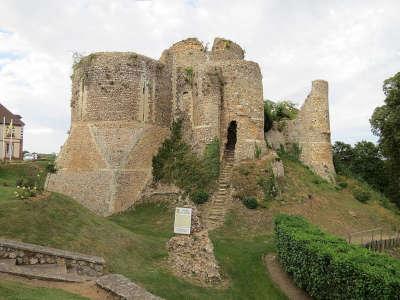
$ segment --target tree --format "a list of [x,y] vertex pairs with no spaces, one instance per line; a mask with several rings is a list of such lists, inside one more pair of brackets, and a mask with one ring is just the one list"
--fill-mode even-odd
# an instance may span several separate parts
[[388,180],[385,170],[385,165],[383,157],[380,152],[379,147],[374,144],[373,142],[362,141],[357,143],[354,147],[354,154],[351,168],[351,172],[359,176],[369,184],[376,189],[382,192],[385,192],[387,186]]
[[391,198],[400,206],[400,72],[385,80],[383,86],[383,91],[386,97],[383,105],[375,109],[370,121],[372,128],[372,132],[379,137],[379,146],[383,154],[387,160],[385,164],[387,172],[390,177],[390,181],[388,189]]
[[274,102],[273,102],[269,100],[265,100],[264,103],[264,132],[268,132],[272,127],[273,122],[272,109],[273,111]]
[[264,100],[264,132],[268,132],[272,127],[274,121],[278,122],[284,119],[292,120],[292,119],[296,118],[297,114],[299,110],[297,109],[295,104],[289,101],[284,101],[274,102],[270,100]]
[[348,144],[338,141],[333,146],[333,160],[337,173],[356,177],[366,182],[379,191],[384,192],[388,184],[388,179],[385,170],[385,162],[383,157],[381,154],[378,146],[371,142],[363,141],[356,143],[354,147]]
[[343,143],[345,142],[336,141],[334,145],[333,146],[333,160],[336,172],[340,174],[349,174],[354,154],[353,147],[349,144]]

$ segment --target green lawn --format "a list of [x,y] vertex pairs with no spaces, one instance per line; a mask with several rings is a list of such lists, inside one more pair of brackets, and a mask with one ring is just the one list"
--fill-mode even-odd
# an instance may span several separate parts
[[1,236],[90,254],[103,256],[106,260],[108,269],[112,272],[120,273],[143,285],[153,292],[167,299],[237,299],[283,299],[282,293],[272,285],[265,271],[262,261],[262,255],[273,250],[273,241],[270,236],[262,235],[249,238],[236,235],[235,231],[231,231],[231,225],[228,221],[226,226],[219,231],[212,234],[212,239],[215,244],[216,255],[222,266],[223,272],[230,280],[230,287],[224,290],[209,288],[202,288],[175,277],[164,267],[167,254],[165,244],[172,235],[173,208],[162,204],[141,205],[136,209],[108,218],[98,217],[80,205],[64,196],[53,193],[49,199],[38,201],[26,201],[13,200],[0,202],[0,227],[2,231]]
[[47,288],[37,287],[32,287],[24,284],[8,281],[0,281],[0,300],[41,300],[45,299],[64,300],[84,300],[88,298],[66,292],[62,290],[58,289]]

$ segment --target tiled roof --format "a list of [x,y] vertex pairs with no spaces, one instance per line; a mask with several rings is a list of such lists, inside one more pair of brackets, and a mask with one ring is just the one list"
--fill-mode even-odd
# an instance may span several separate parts
[[14,126],[15,125],[23,126],[25,125],[23,121],[21,119],[22,117],[18,115],[15,115],[12,113],[5,107],[1,104],[0,105],[0,124],[3,124],[4,116],[5,118],[6,124],[10,124],[12,118]]

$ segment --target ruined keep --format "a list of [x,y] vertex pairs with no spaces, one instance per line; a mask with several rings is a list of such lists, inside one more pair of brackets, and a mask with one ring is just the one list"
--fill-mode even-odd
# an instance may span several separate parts
[[[258,63],[244,60],[244,50],[238,45],[228,40],[216,38],[210,52],[198,39],[190,38],[174,44],[163,52],[160,59],[156,60],[131,52],[101,52],[88,55],[75,64],[72,77],[71,126],[69,137],[61,149],[57,162],[57,173],[48,175],[46,186],[48,190],[69,195],[93,211],[104,216],[127,209],[140,199],[145,187],[152,181],[152,158],[169,133],[169,128],[172,122],[179,119],[183,120],[183,132],[186,142],[192,146],[193,150],[200,154],[215,137],[221,142],[221,161],[226,147],[234,151],[234,161],[254,158],[256,149],[266,150],[263,128],[264,122],[262,77]],[[313,142],[313,149],[319,145],[306,137],[300,126],[292,125],[297,131],[292,134],[302,142],[306,154],[308,140]],[[320,151],[326,153],[326,158],[322,154],[317,158],[332,161],[331,152],[323,145]],[[306,110],[303,117],[299,116],[299,121],[302,125],[308,117]],[[329,119],[327,119],[328,129],[325,136],[330,148],[329,132]],[[329,101],[323,96],[311,102]],[[309,160],[313,161],[315,151],[311,150]],[[316,93],[325,93],[319,89],[317,84]]]

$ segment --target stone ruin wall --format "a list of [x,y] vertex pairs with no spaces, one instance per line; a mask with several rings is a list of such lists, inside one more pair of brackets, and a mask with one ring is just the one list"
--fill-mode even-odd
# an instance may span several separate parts
[[274,124],[273,129],[268,132],[266,136],[267,140],[273,148],[278,149],[280,145],[289,146],[294,143],[298,144],[301,149],[301,153],[300,160],[305,164],[311,167],[315,173],[329,181],[334,182],[335,174],[331,142],[328,94],[328,82],[321,80],[316,80],[312,82],[312,88],[304,103],[300,109],[296,119],[286,122],[287,126],[279,130],[277,124]]
[[[198,39],[190,38],[173,45],[162,53],[159,61],[131,52],[98,52],[85,57],[75,65],[72,78],[71,121],[70,134],[57,159],[58,173],[49,175],[46,183],[47,189],[69,195],[93,211],[104,216],[125,210],[141,199],[142,192],[152,179],[152,159],[169,133],[169,128],[173,120],[183,119],[183,134],[185,139],[200,156],[205,148],[215,137],[221,142],[221,159],[227,139],[227,131],[231,121],[237,121],[237,141],[235,151],[235,160],[254,158],[257,147],[265,152],[262,77],[258,64],[244,59],[244,52],[240,46],[228,40],[216,38],[210,52]],[[284,142],[297,141],[304,149],[302,160],[317,170],[333,170],[333,165],[319,166],[322,159],[325,163],[330,159],[326,149],[330,148],[329,135],[319,135],[320,130],[330,131],[319,127],[312,132],[314,121],[308,120],[308,115],[299,113],[298,123],[292,123],[293,133],[287,132]],[[324,103],[320,98],[312,96],[309,102]],[[312,105],[305,105],[304,110],[311,110]],[[320,110],[321,116],[326,111]]]
[[236,121],[238,125],[237,130],[237,142],[235,152],[235,159],[239,160],[254,157],[256,145],[265,152],[265,146],[263,130],[263,113],[262,76],[258,64],[244,60],[244,52],[240,46],[228,40],[216,38],[210,52],[196,39],[188,39],[177,43],[163,53],[161,60],[172,66],[173,117],[184,119],[184,137],[198,154],[202,154],[206,145],[210,143],[215,137],[221,141],[221,157],[227,140],[227,130],[231,121]]
[[127,209],[139,197],[143,187],[151,178],[151,160],[164,139],[168,136],[171,113],[169,102],[170,92],[165,66],[157,61],[134,53],[95,53],[84,58],[75,66],[72,81],[71,117],[72,121],[69,138],[62,148],[57,161],[58,172],[49,176],[47,182],[47,189],[71,196],[98,214],[106,215]]

